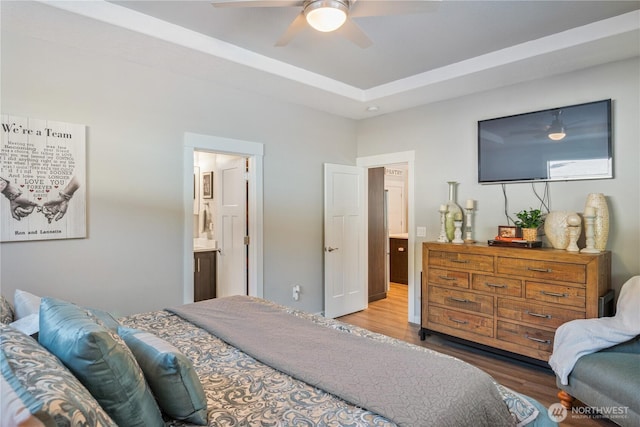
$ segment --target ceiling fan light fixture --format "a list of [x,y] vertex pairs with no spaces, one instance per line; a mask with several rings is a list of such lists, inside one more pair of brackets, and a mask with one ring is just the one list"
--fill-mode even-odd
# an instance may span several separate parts
[[552,123],[548,130],[547,134],[548,138],[554,141],[559,141],[566,137],[565,129],[557,118]]
[[559,141],[566,137],[566,133],[562,131],[559,132],[551,133],[548,134],[549,139],[553,140],[554,141]]
[[547,131],[548,138],[554,141],[560,141],[566,137],[565,129],[562,121],[560,118],[561,112],[563,111],[559,110],[553,113],[554,117]]
[[315,0],[306,4],[304,8],[304,14],[306,19],[310,26],[319,31],[324,32],[328,32],[335,31],[343,25],[347,18],[348,4],[339,0]]

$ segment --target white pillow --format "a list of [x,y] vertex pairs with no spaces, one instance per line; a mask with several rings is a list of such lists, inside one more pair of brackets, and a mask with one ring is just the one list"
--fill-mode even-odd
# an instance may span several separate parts
[[24,317],[28,316],[32,314],[38,314],[41,300],[41,298],[35,295],[28,292],[16,289],[14,295],[14,303],[15,319],[18,320]]
[[27,335],[32,336],[39,332],[39,313],[34,313],[23,317],[11,323],[10,322],[10,326],[19,331]]

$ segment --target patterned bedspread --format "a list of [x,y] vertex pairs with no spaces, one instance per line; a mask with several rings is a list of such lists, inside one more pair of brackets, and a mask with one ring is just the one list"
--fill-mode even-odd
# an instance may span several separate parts
[[[166,340],[175,346],[191,359],[202,383],[207,397],[209,411],[208,416],[210,426],[351,426],[396,426],[394,424],[376,414],[353,406],[328,393],[296,380],[259,362],[200,328],[167,311],[159,311],[133,315],[119,320],[124,325],[149,331]],[[190,425],[176,421],[169,424],[173,426]]]
[[[203,385],[208,402],[209,426],[394,426],[395,424],[381,416],[350,404],[324,391],[306,384],[261,363],[206,331],[167,311],[163,310],[129,316],[119,320],[124,325],[146,330],[170,342],[191,359]],[[297,317],[303,318],[320,325],[365,337],[394,346],[403,346],[445,357],[449,357],[436,352],[333,320],[272,304],[277,307]],[[531,408],[511,394],[508,390],[498,386],[508,404],[510,400],[512,412],[522,412],[520,418],[531,416]],[[176,426],[189,425],[179,422],[170,422]]]

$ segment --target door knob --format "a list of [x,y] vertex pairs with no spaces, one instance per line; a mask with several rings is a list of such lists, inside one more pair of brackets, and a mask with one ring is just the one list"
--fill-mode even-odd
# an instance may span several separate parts
[[338,250],[339,248],[328,247],[324,249],[328,252],[332,252]]

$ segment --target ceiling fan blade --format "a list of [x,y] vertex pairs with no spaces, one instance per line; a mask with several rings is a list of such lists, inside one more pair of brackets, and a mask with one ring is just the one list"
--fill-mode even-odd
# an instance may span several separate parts
[[303,0],[276,0],[272,1],[266,0],[244,0],[240,1],[232,0],[228,0],[226,1],[223,0],[219,1],[212,2],[213,7],[228,8],[236,8],[259,7],[299,7],[303,6],[304,2]]
[[336,32],[349,40],[355,44],[362,48],[367,48],[372,45],[372,41],[369,38],[359,26],[353,21],[348,17],[344,24],[339,28]]
[[302,11],[292,22],[289,26],[285,32],[278,40],[275,44],[275,46],[280,47],[287,45],[298,33],[307,27],[307,22],[305,17]]
[[419,13],[427,13],[435,11],[439,6],[442,0],[415,0],[411,1],[397,0],[353,0],[348,14],[352,17],[380,16],[414,14]]

